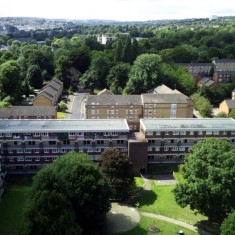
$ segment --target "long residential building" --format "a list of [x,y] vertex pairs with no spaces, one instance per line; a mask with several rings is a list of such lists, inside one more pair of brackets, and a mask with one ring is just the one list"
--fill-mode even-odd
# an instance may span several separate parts
[[91,119],[109,119],[122,118],[127,119],[127,121],[131,130],[138,131],[141,118],[193,118],[193,103],[191,99],[185,95],[179,92],[172,91],[168,93],[162,93],[135,95],[113,95],[105,96],[89,95],[87,99],[86,106],[86,118]]
[[122,153],[127,153],[127,144],[129,132],[129,128],[125,119],[105,120],[87,120],[84,119],[80,120],[0,120],[0,140],[1,150],[2,166],[9,172],[18,170],[23,172],[26,171],[28,172],[37,170],[52,162],[66,153],[73,150],[77,152],[87,153],[92,161],[97,161],[99,157],[105,148],[112,147],[118,148]]
[[96,120],[92,119],[72,120],[0,120],[0,148],[2,163],[2,167],[9,173],[28,173],[37,171],[46,165],[61,157],[66,153],[73,150],[77,152],[86,153],[92,161],[97,162],[100,156],[105,149],[110,147],[117,148],[123,153],[128,154],[133,163],[135,173],[146,172],[150,164],[169,163],[183,163],[185,155],[189,152],[191,147],[200,141],[208,137],[213,137],[226,140],[235,146],[235,120],[227,118],[223,119],[209,119],[177,118],[173,119],[167,118],[162,119],[140,119],[140,132],[130,132],[126,119],[104,119]]

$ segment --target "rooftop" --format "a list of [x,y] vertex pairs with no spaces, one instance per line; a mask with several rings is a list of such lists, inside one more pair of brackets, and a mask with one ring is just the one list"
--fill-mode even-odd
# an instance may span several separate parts
[[17,132],[15,133],[42,132],[77,132],[75,131],[82,132],[94,132],[92,131],[101,132],[107,132],[111,131],[116,132],[129,132],[129,128],[126,119],[100,119],[96,120],[92,119],[79,119],[67,120],[62,120],[0,120],[0,133],[12,133]]
[[141,96],[139,95],[111,95],[107,97],[108,96],[98,95],[89,95],[87,99],[87,105],[102,105],[106,106],[113,105],[118,105],[120,106],[125,105],[142,105],[141,98]]
[[140,122],[143,127],[145,131],[162,131],[168,130],[166,131],[183,130],[190,130],[194,131],[203,130],[235,130],[235,120],[231,118],[204,118],[200,119],[196,118],[178,118],[170,119],[164,118],[166,119],[140,119]]
[[170,93],[168,94],[144,94],[140,95],[142,96],[143,103],[172,103],[170,104],[188,103],[189,98],[186,96],[180,93]]

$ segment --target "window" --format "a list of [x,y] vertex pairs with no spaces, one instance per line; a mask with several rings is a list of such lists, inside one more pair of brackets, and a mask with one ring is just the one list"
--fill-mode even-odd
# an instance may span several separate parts
[[124,142],[124,140],[117,140],[117,144],[123,144]]
[[190,131],[190,135],[194,135],[194,131]]
[[24,153],[31,153],[31,149],[26,149],[25,148]]
[[19,162],[24,161],[24,157],[17,157],[17,161]]
[[102,140],[97,140],[97,142],[98,146],[100,144],[104,144],[104,141]]
[[148,131],[147,134],[147,135],[151,135],[149,136],[153,135],[153,132],[152,131]]
[[44,153],[49,153],[49,149],[44,149]]
[[58,149],[52,149],[52,153],[58,153],[59,152]]
[[7,133],[6,132],[5,137],[12,137],[12,133]]
[[39,153],[39,149],[34,149],[34,153]]
[[148,147],[148,151],[152,151],[153,150],[152,147]]
[[179,131],[173,131],[173,135],[179,135]]
[[14,162],[14,158],[9,158],[9,162]]
[[206,131],[206,135],[212,135],[212,131]]
[[72,136],[76,136],[76,132],[70,132],[69,135]]
[[171,150],[174,151],[178,151],[178,147],[172,147]]
[[12,154],[13,152],[12,148],[11,150],[10,148],[8,151],[9,154]]
[[40,136],[40,133],[33,133],[33,136]]
[[169,135],[169,132],[167,131],[165,131],[165,135]]
[[164,147],[164,151],[169,151],[169,147]]
[[198,135],[203,135],[203,131],[198,131]]
[[35,161],[40,161],[40,157],[35,157]]
[[94,115],[95,114],[95,110],[91,110],[91,114]]
[[23,150],[21,149],[17,149],[17,153],[23,153]]
[[32,157],[27,157],[26,156],[25,161],[32,161]]
[[180,131],[180,135],[186,135],[186,131]]
[[227,135],[227,131],[223,131],[223,135]]

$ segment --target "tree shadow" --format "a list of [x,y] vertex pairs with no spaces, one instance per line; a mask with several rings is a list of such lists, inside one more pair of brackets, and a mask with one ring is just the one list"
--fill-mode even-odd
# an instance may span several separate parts
[[142,190],[142,191],[138,193],[139,194],[133,196],[133,198],[129,200],[128,204],[135,207],[149,206],[153,204],[154,204],[154,203],[157,199],[157,194],[153,191],[146,190]]
[[217,223],[213,223],[207,220],[202,220],[198,222],[194,225],[198,228],[198,233],[201,235],[205,235],[209,234],[218,235],[220,234],[220,227]]

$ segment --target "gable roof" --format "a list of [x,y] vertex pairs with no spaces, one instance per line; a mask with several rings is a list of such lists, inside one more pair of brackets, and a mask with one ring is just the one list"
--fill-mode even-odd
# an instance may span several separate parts
[[106,89],[104,89],[97,94],[98,95],[114,95],[111,91],[105,88]]
[[177,93],[175,94],[143,94],[141,95],[143,103],[169,103],[173,104],[184,103],[188,103],[188,100],[191,100],[188,97],[182,94]]
[[235,100],[230,99],[226,99],[225,102],[227,105],[229,109],[235,109]]
[[5,108],[0,108],[0,118],[12,118],[20,116],[53,116],[55,115],[56,107],[54,106],[11,106],[13,107]]
[[141,96],[139,95],[110,95],[107,100],[107,97],[103,95],[95,96],[97,95],[89,95],[87,99],[87,101],[86,105],[103,105],[107,106],[112,105],[142,105]]

